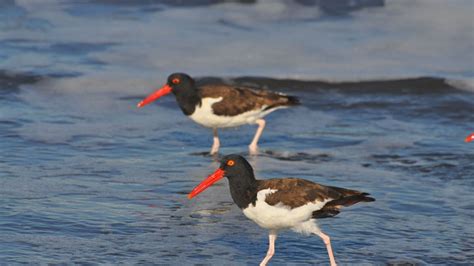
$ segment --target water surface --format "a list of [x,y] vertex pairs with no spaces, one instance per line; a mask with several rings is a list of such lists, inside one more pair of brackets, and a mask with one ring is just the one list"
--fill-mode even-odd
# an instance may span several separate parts
[[[339,264],[387,264],[401,262],[424,264],[467,264],[474,261],[473,197],[474,147],[462,141],[474,128],[473,60],[472,1],[458,1],[441,6],[435,1],[374,1],[354,1],[361,6],[338,8],[336,13],[316,1],[259,1],[255,3],[220,3],[197,1],[192,5],[174,5],[167,1],[150,1],[146,4],[137,4],[133,1],[82,1],[73,3],[61,1],[4,1],[0,5],[0,263],[178,264],[254,265],[263,258],[267,247],[267,232],[245,218],[231,200],[225,180],[190,202],[185,195],[218,165],[212,157],[203,155],[211,147],[211,131],[189,121],[179,110],[173,97],[166,97],[140,110],[135,104],[174,71],[187,71],[204,83],[220,81],[267,88],[295,95],[302,99],[302,106],[273,113],[268,116],[259,156],[249,158],[259,178],[295,176],[330,185],[358,189],[371,193],[378,201],[348,208],[335,218],[320,220],[320,226],[331,238]],[[329,263],[324,244],[317,238],[282,231],[272,265]],[[247,156],[246,149],[255,131],[255,125],[221,131],[222,153],[238,153]]]

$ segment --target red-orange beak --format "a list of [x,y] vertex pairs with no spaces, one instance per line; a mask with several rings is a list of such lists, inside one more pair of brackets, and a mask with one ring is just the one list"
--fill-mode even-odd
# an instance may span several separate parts
[[465,142],[469,142],[474,141],[474,133],[472,133],[465,138]]
[[154,101],[163,96],[168,94],[172,91],[172,87],[171,87],[167,84],[166,84],[159,89],[148,96],[143,100],[137,104],[138,109],[139,108],[144,106]]
[[188,194],[188,199],[191,199],[209,187],[216,182],[224,177],[225,173],[225,171],[220,168],[218,168],[214,173],[210,175],[197,186]]

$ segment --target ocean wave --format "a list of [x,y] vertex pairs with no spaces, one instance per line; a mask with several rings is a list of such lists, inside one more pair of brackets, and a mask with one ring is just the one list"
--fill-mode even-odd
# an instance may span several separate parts
[[[360,80],[332,80],[280,78],[251,76],[228,77],[204,76],[202,77],[196,77],[198,84],[221,83],[233,84],[237,86],[248,86],[257,88],[280,89],[284,89],[302,91],[308,91],[337,89],[346,92],[373,92],[377,93],[381,92],[400,93],[425,93],[448,92],[452,90],[461,90],[474,91],[474,79],[449,79],[441,77],[419,77],[388,79]],[[21,85],[33,84],[43,82],[47,80],[63,85],[67,83],[73,85],[77,78],[82,78],[81,74],[52,73],[45,75],[0,70],[0,91],[17,91]],[[108,81],[117,88],[116,80]],[[96,83],[107,82],[105,79],[95,81]],[[93,86],[94,80],[92,79],[89,84]],[[130,96],[124,96],[123,99],[128,99]],[[131,86],[129,90],[135,90]]]

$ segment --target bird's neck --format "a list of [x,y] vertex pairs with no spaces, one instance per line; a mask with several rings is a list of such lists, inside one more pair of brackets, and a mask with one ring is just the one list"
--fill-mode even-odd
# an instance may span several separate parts
[[246,208],[250,203],[255,204],[256,199],[257,195],[258,186],[258,182],[255,178],[252,172],[251,176],[229,178],[230,193],[235,204],[241,209]]
[[189,88],[190,89],[180,91],[177,93],[175,93],[176,99],[181,109],[186,116],[189,116],[194,113],[196,106],[201,103],[201,99],[199,96],[197,88],[193,87]]

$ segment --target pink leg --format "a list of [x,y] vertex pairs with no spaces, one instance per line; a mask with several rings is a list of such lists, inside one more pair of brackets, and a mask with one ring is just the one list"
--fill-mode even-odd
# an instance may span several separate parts
[[218,136],[217,128],[213,128],[213,144],[210,153],[212,155],[217,154],[218,151],[220,146],[220,142]]
[[277,235],[275,231],[270,231],[269,236],[269,247],[266,256],[262,261],[260,264],[260,266],[266,266],[267,264],[274,254],[275,250],[275,241],[277,237]]
[[257,144],[260,137],[261,136],[266,123],[265,120],[261,119],[257,119],[256,122],[258,124],[258,128],[254,137],[249,147],[250,154],[255,155],[258,153],[258,149]]
[[316,234],[323,239],[324,242],[326,246],[330,261],[330,265],[332,266],[336,266],[337,265],[334,257],[330,241],[330,237],[327,235],[321,232],[317,232]]

